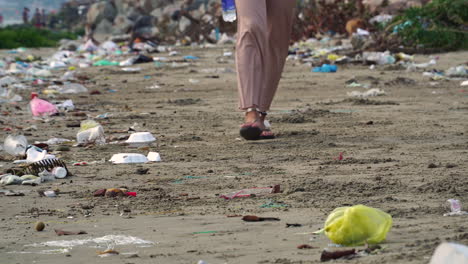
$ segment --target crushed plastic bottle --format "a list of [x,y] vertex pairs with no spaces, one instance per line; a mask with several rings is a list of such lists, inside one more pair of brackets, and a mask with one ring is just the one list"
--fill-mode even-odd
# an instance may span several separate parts
[[229,22],[233,22],[237,19],[236,10],[235,0],[222,0],[223,19],[224,21]]

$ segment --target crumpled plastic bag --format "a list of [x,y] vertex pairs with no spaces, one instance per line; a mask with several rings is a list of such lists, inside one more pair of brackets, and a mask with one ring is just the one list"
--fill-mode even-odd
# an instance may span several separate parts
[[103,128],[100,124],[92,120],[86,120],[81,122],[79,134],[78,132],[77,137],[77,142],[80,144],[87,144],[92,143],[100,145],[106,143],[106,141]]
[[329,239],[334,243],[342,245],[351,246],[362,245],[366,243],[371,244],[377,244],[386,239],[386,236],[392,225],[392,217],[388,214],[380,210],[362,205],[356,205],[351,207],[344,207],[336,208],[327,218],[324,229],[322,230]]

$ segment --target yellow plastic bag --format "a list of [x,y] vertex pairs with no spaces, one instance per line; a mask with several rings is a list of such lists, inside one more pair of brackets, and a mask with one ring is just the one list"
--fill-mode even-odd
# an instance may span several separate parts
[[333,243],[349,246],[361,245],[366,243],[371,244],[376,244],[381,242],[386,239],[386,236],[392,225],[392,217],[388,214],[380,210],[362,205],[357,205],[350,207],[341,207],[334,210],[328,217],[325,223],[324,231],[326,235]]
[[82,132],[92,128],[94,128],[101,125],[95,121],[93,120],[85,120],[83,121],[82,121],[80,125],[80,129],[79,132]]

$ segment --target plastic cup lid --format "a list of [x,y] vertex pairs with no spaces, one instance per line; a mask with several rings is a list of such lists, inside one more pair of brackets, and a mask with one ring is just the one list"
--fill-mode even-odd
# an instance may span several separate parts
[[56,167],[52,170],[52,174],[57,178],[65,178],[67,175],[67,170],[65,168],[61,167]]

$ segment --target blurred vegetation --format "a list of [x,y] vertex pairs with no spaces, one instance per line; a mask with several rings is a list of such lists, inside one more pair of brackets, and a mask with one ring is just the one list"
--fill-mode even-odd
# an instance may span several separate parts
[[396,17],[393,22],[388,28],[400,36],[405,46],[419,48],[428,48],[446,50],[468,49],[468,0],[433,0],[432,2],[422,7],[416,8],[411,8],[404,11],[401,15]]
[[31,48],[40,47],[52,47],[57,46],[58,42],[62,39],[77,39],[78,34],[70,32],[58,31],[51,30],[45,29],[39,29],[31,26],[19,25],[13,25],[15,26],[10,26],[0,29],[0,49],[12,49],[20,47],[27,47]]

